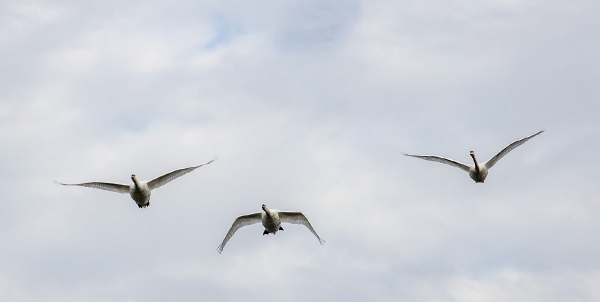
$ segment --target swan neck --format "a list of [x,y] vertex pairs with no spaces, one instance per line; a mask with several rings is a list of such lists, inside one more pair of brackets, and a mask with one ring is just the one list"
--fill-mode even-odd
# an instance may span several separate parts
[[137,178],[134,178],[132,179],[134,184],[136,188],[139,188],[140,186],[139,182],[138,182]]
[[271,216],[271,212],[270,209],[269,209],[265,206],[263,209],[268,216]]
[[480,168],[478,163],[477,161],[474,153],[471,153],[471,156],[474,162],[475,168],[476,171],[479,172],[480,172]]

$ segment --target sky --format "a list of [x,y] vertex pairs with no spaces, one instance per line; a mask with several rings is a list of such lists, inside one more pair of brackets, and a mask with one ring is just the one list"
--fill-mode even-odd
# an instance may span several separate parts
[[[317,0],[265,1],[0,1],[0,301],[260,301],[276,299],[280,301],[600,301],[600,201],[597,164],[589,159],[600,153],[600,65],[597,52],[600,47],[600,1],[567,1],[358,1]],[[131,173],[145,181],[179,168],[201,164],[217,156],[218,160],[153,191],[149,208],[140,209],[128,195],[86,188],[57,186],[54,181],[70,183],[97,181],[130,184]],[[325,242],[324,246],[302,225],[284,225],[284,231],[264,237],[262,225],[245,226],[232,237],[221,255],[216,250],[236,216],[259,212],[263,203],[274,209],[303,212]],[[543,129],[547,130],[498,161],[483,184],[473,182],[463,170],[404,156],[402,152],[440,155],[470,164],[469,150],[474,150],[481,161],[487,160],[508,144]]]

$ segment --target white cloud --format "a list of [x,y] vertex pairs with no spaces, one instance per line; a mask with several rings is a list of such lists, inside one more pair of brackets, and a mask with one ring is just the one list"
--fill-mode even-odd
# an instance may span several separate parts
[[[447,3],[429,2],[192,2],[180,1],[172,3],[74,3],[16,6],[2,13],[0,72],[0,203],[0,297],[8,301],[131,301],[266,300],[275,290],[282,301],[399,301],[596,301],[600,260],[596,233],[600,212],[595,181],[600,175],[590,161],[598,152],[596,62],[591,41],[598,41],[593,3],[582,1],[571,4],[501,1]],[[217,155],[220,159],[153,192],[150,208],[139,210],[129,196],[91,189],[56,186],[51,180],[128,182],[131,172],[147,180],[174,169],[205,162]],[[263,202],[273,208],[303,211],[326,243],[323,247],[303,226],[288,226],[275,236],[263,236],[260,224],[238,230],[221,255],[215,251],[236,216],[259,211]],[[466,161],[469,149],[489,157],[508,143],[543,128],[548,130],[501,160],[483,185],[473,183],[465,172],[448,166],[407,158],[399,151],[431,153]]]
[[481,278],[465,277],[457,277],[448,282],[447,287],[448,297],[453,301],[514,301],[518,300],[535,301],[592,301],[599,298],[595,285],[599,277],[598,273],[582,273],[564,272],[560,275],[549,275],[511,269],[506,269]]

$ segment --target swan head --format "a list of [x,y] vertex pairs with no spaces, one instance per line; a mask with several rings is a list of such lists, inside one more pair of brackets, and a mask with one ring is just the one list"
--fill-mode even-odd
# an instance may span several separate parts
[[262,210],[268,213],[268,209],[266,205],[264,203],[262,206]]
[[475,161],[475,152],[474,151],[470,151],[470,155]]
[[132,180],[135,185],[137,186],[139,185],[138,180],[135,174],[132,174],[131,177]]

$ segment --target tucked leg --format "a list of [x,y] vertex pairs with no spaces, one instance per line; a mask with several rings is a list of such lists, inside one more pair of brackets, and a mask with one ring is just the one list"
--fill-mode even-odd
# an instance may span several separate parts
[[263,236],[268,234],[270,233],[266,230],[264,230],[263,235]]
[[280,225],[279,230],[284,231],[284,230]]

